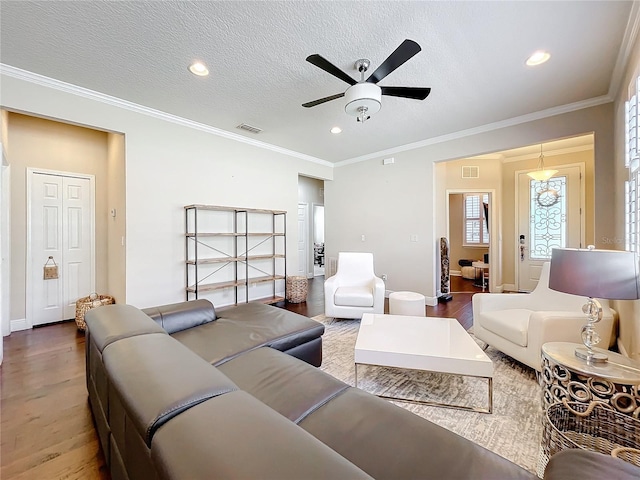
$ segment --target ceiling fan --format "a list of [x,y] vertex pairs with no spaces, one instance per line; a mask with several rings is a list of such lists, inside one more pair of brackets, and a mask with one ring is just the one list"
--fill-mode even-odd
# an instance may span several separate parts
[[369,68],[371,62],[367,59],[358,59],[353,67],[361,73],[361,81],[357,81],[327,60],[318,54],[311,54],[305,60],[351,85],[345,92],[318,99],[301,105],[307,108],[313,107],[345,96],[346,100],[345,109],[346,113],[357,117],[357,122],[364,122],[369,119],[371,115],[379,111],[381,107],[381,95],[391,96],[423,100],[429,95],[432,88],[380,86],[376,84],[422,50],[420,46],[414,41],[407,39],[364,81],[364,74]]

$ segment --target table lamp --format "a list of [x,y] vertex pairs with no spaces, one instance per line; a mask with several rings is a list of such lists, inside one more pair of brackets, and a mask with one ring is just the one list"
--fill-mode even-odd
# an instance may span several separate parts
[[549,279],[549,288],[564,293],[588,297],[588,302],[581,308],[587,317],[587,322],[582,328],[581,335],[584,346],[576,348],[575,355],[590,362],[607,362],[607,355],[592,349],[601,340],[593,326],[602,319],[602,306],[595,297],[612,300],[632,300],[640,298],[640,281],[638,275],[638,259],[635,252],[610,250],[600,250],[590,246],[586,249],[554,248],[552,252]]

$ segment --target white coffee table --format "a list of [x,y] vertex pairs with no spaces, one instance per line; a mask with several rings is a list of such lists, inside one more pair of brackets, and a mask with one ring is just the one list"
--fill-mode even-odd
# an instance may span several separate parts
[[408,316],[373,314],[363,314],[355,346],[355,386],[358,386],[358,365],[370,365],[418,370],[483,378],[488,380],[488,408],[466,406],[387,396],[380,397],[402,401],[491,413],[493,404],[493,366],[492,362],[456,319],[449,318]]

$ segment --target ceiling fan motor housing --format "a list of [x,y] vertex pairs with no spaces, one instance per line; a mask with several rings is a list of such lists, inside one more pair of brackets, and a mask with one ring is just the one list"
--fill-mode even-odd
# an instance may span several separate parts
[[358,116],[362,114],[362,107],[366,108],[365,112],[368,116],[377,113],[381,107],[381,89],[378,85],[371,83],[364,82],[353,85],[346,90],[345,95],[346,102],[345,109],[346,113],[353,116]]

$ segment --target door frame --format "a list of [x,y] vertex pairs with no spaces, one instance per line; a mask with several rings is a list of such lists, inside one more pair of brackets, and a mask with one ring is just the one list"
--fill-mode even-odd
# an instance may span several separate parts
[[[513,241],[515,246],[514,251],[515,279],[515,287],[516,291],[520,291],[520,271],[519,250],[517,236],[519,235],[518,228],[520,216],[519,194],[520,196],[519,181],[520,175],[533,171],[532,168],[514,171],[515,179],[514,177],[515,187],[514,196],[516,200],[515,217],[515,222],[514,224],[516,228]],[[586,243],[586,193],[585,188],[586,184],[585,179],[586,166],[584,162],[575,162],[571,163],[563,164],[553,166],[553,168],[560,170],[563,168],[575,167],[579,167],[580,171],[580,208],[581,212],[580,219],[580,243]]]
[[96,279],[95,230],[96,220],[95,197],[95,175],[79,173],[28,167],[26,173],[26,276],[25,307],[25,313],[26,317],[25,321],[27,330],[33,328],[33,302],[30,301],[33,291],[32,272],[33,267],[31,245],[32,241],[32,226],[31,222],[32,212],[32,202],[31,200],[33,175],[37,174],[41,174],[84,179],[89,180],[90,184],[91,225],[90,252],[90,260],[92,268],[91,283],[90,291],[94,292],[96,289]]
[[[310,247],[312,268],[312,278],[315,277],[315,246],[316,224],[316,207],[323,207],[324,211],[324,204],[320,203],[311,203],[311,220],[312,224],[311,229],[311,241],[309,247]],[[325,223],[323,218],[323,232],[324,230],[324,223]]]
[[[445,207],[446,229],[447,239],[450,239],[450,194],[478,193],[488,193],[490,210],[489,219],[490,224],[489,227],[490,240],[489,245],[489,292],[502,292],[502,286],[497,283],[497,279],[503,276],[497,272],[501,263],[499,260],[501,253],[499,250],[499,237],[501,234],[501,227],[499,224],[499,212],[496,189],[478,188],[457,188],[453,189],[445,189],[446,198]],[[436,290],[440,291],[439,284]],[[440,267],[438,265],[438,272]]]
[[[298,204],[298,214],[301,206],[304,206],[304,224],[303,228],[304,236],[304,254],[302,259],[298,257],[298,261],[304,261],[304,276],[309,279],[309,261],[310,251],[309,244],[310,246],[309,232],[310,226],[309,215],[310,217],[309,208],[309,203],[299,201]],[[298,271],[302,270],[300,265],[298,265]],[[300,239],[298,239],[298,246],[300,242]],[[300,252],[299,247],[296,251]],[[299,223],[299,216],[297,216],[298,221]]]

